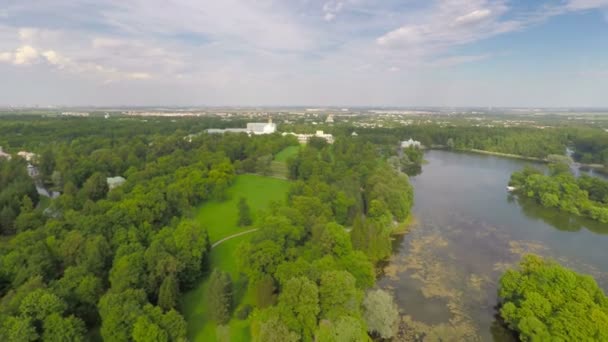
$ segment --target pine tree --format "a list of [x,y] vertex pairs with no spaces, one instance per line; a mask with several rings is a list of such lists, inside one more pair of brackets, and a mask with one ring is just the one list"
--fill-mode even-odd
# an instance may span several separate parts
[[211,275],[209,290],[208,288],[209,307],[212,318],[219,324],[226,324],[230,319],[233,298],[232,287],[232,281],[229,274],[215,269]]
[[252,224],[252,220],[250,208],[245,198],[241,197],[238,204],[238,209],[239,215],[238,222],[238,226],[249,226]]

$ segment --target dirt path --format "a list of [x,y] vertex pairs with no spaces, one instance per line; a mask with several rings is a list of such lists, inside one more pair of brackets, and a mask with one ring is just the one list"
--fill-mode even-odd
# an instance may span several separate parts
[[211,248],[213,249],[222,243],[233,238],[250,233],[257,231],[259,229],[252,229],[245,231],[231,235],[220,240],[212,244]]

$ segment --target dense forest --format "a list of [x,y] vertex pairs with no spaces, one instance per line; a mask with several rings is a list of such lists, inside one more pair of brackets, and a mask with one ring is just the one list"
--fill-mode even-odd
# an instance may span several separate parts
[[[543,129],[531,127],[481,127],[469,125],[465,126],[430,124],[405,126],[397,128],[374,128],[356,129],[357,134],[364,136],[371,141],[384,145],[395,144],[399,141],[413,138],[420,141],[427,147],[441,147],[456,150],[477,150],[509,154],[532,158],[545,159],[552,154],[563,155],[568,147],[574,151],[573,156],[575,160],[583,163],[608,165],[608,134],[600,129],[580,127],[547,127]],[[353,132],[354,128],[343,128],[347,132]]]
[[528,167],[512,174],[509,184],[517,189],[517,192],[534,200],[545,207],[553,208],[573,214],[590,218],[608,224],[608,182],[596,177],[584,175],[578,178],[571,174],[568,165],[550,164],[550,175],[545,174],[540,170],[532,167]]
[[[2,143],[12,151],[26,149],[37,154],[32,162],[40,173],[32,180],[27,174],[23,159],[0,160],[2,192],[2,238],[0,246],[0,339],[7,341],[40,340],[81,341],[99,337],[109,341],[177,341],[186,339],[186,323],[179,309],[180,297],[202,277],[211,274],[214,301],[197,304],[209,306],[219,324],[231,316],[250,317],[252,338],[262,341],[317,340],[365,340],[370,335],[385,338],[392,337],[397,312],[391,296],[380,290],[368,291],[375,283],[374,263],[390,255],[390,233],[407,219],[414,195],[406,174],[387,162],[388,155],[377,152],[383,148],[362,138],[342,138],[332,145],[314,140],[287,163],[292,184],[287,201],[278,203],[255,221],[256,235],[238,249],[238,264],[256,298],[256,306],[233,308],[231,276],[208,268],[209,241],[205,228],[192,218],[192,208],[210,200],[223,200],[237,174],[254,172],[264,174],[273,155],[296,142],[293,138],[271,135],[250,137],[240,134],[187,136],[213,123],[162,120],[30,119],[3,122],[0,131],[5,132]],[[40,201],[34,183],[62,192],[57,199]],[[121,176],[127,180],[122,186],[109,190],[106,177]],[[249,225],[246,203],[240,203],[243,225]]]
[[[408,217],[413,198],[413,192],[406,175],[394,169],[377,156],[377,148],[373,144],[355,139],[343,139],[332,145],[312,143],[289,162],[290,177],[295,180],[286,206],[276,206],[258,225],[259,229],[252,241],[241,246],[238,252],[238,259],[243,270],[256,288],[258,307],[252,313],[252,338],[257,341],[291,341],[306,340],[341,341],[345,340],[364,341],[368,331],[372,336],[387,338],[392,336],[396,315],[395,303],[383,292],[364,292],[376,282],[373,262],[388,257],[391,246],[390,234]],[[350,236],[344,227],[353,226]],[[375,304],[365,306],[366,301]]]
[[578,274],[554,262],[545,260],[535,255],[528,255],[522,261],[518,269],[508,270],[502,277],[500,281],[499,297],[502,301],[500,315],[510,327],[517,332],[522,341],[603,341],[608,340],[608,299],[592,277]]
[[[98,327],[104,340],[125,340],[148,341],[154,336],[163,336],[170,341],[185,338],[185,321],[176,310],[180,292],[189,288],[204,274],[208,242],[204,228],[187,217],[191,207],[209,199],[222,198],[237,172],[243,172],[261,156],[276,153],[294,141],[278,136],[251,139],[241,135],[211,136],[205,134],[188,142],[181,131],[164,134],[166,125],[153,125],[140,135],[139,122],[125,123],[120,129],[101,123],[94,134],[62,140],[62,134],[78,136],[90,123],[78,120],[61,122],[56,126],[58,138],[37,146],[31,145],[39,156],[35,162],[40,172],[39,179],[50,187],[61,190],[61,195],[44,208],[39,204],[33,181],[25,173],[25,162],[0,160],[3,207],[11,209],[11,215],[3,216],[3,238],[0,247],[0,309],[1,339],[6,341],[41,340],[82,340]],[[105,177],[123,175],[127,181],[123,186],[109,191]],[[32,141],[36,141],[37,132],[32,132]]]

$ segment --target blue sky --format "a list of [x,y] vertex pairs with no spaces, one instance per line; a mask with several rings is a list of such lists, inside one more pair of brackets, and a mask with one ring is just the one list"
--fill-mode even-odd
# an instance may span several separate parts
[[570,106],[608,107],[608,0],[556,0],[550,1],[516,0],[292,0],[288,1],[270,0],[80,0],[0,0],[0,105],[327,105],[350,106],[529,106],[563,107]]

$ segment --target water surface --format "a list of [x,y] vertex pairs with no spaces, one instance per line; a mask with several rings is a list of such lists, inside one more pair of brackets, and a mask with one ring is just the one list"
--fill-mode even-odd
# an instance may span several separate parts
[[423,173],[410,179],[416,190],[413,212],[416,219],[411,232],[395,241],[395,251],[378,284],[394,292],[402,314],[401,332],[398,339],[407,340],[414,339],[460,341],[510,341],[513,337],[496,321],[497,283],[503,271],[517,263],[525,253],[534,253],[553,258],[577,271],[593,275],[605,290],[608,283],[608,225],[543,208],[528,200],[515,197],[506,192],[506,186],[512,172],[520,169],[531,162],[483,155],[454,153],[443,151],[428,151],[424,157],[430,162],[423,167]]

